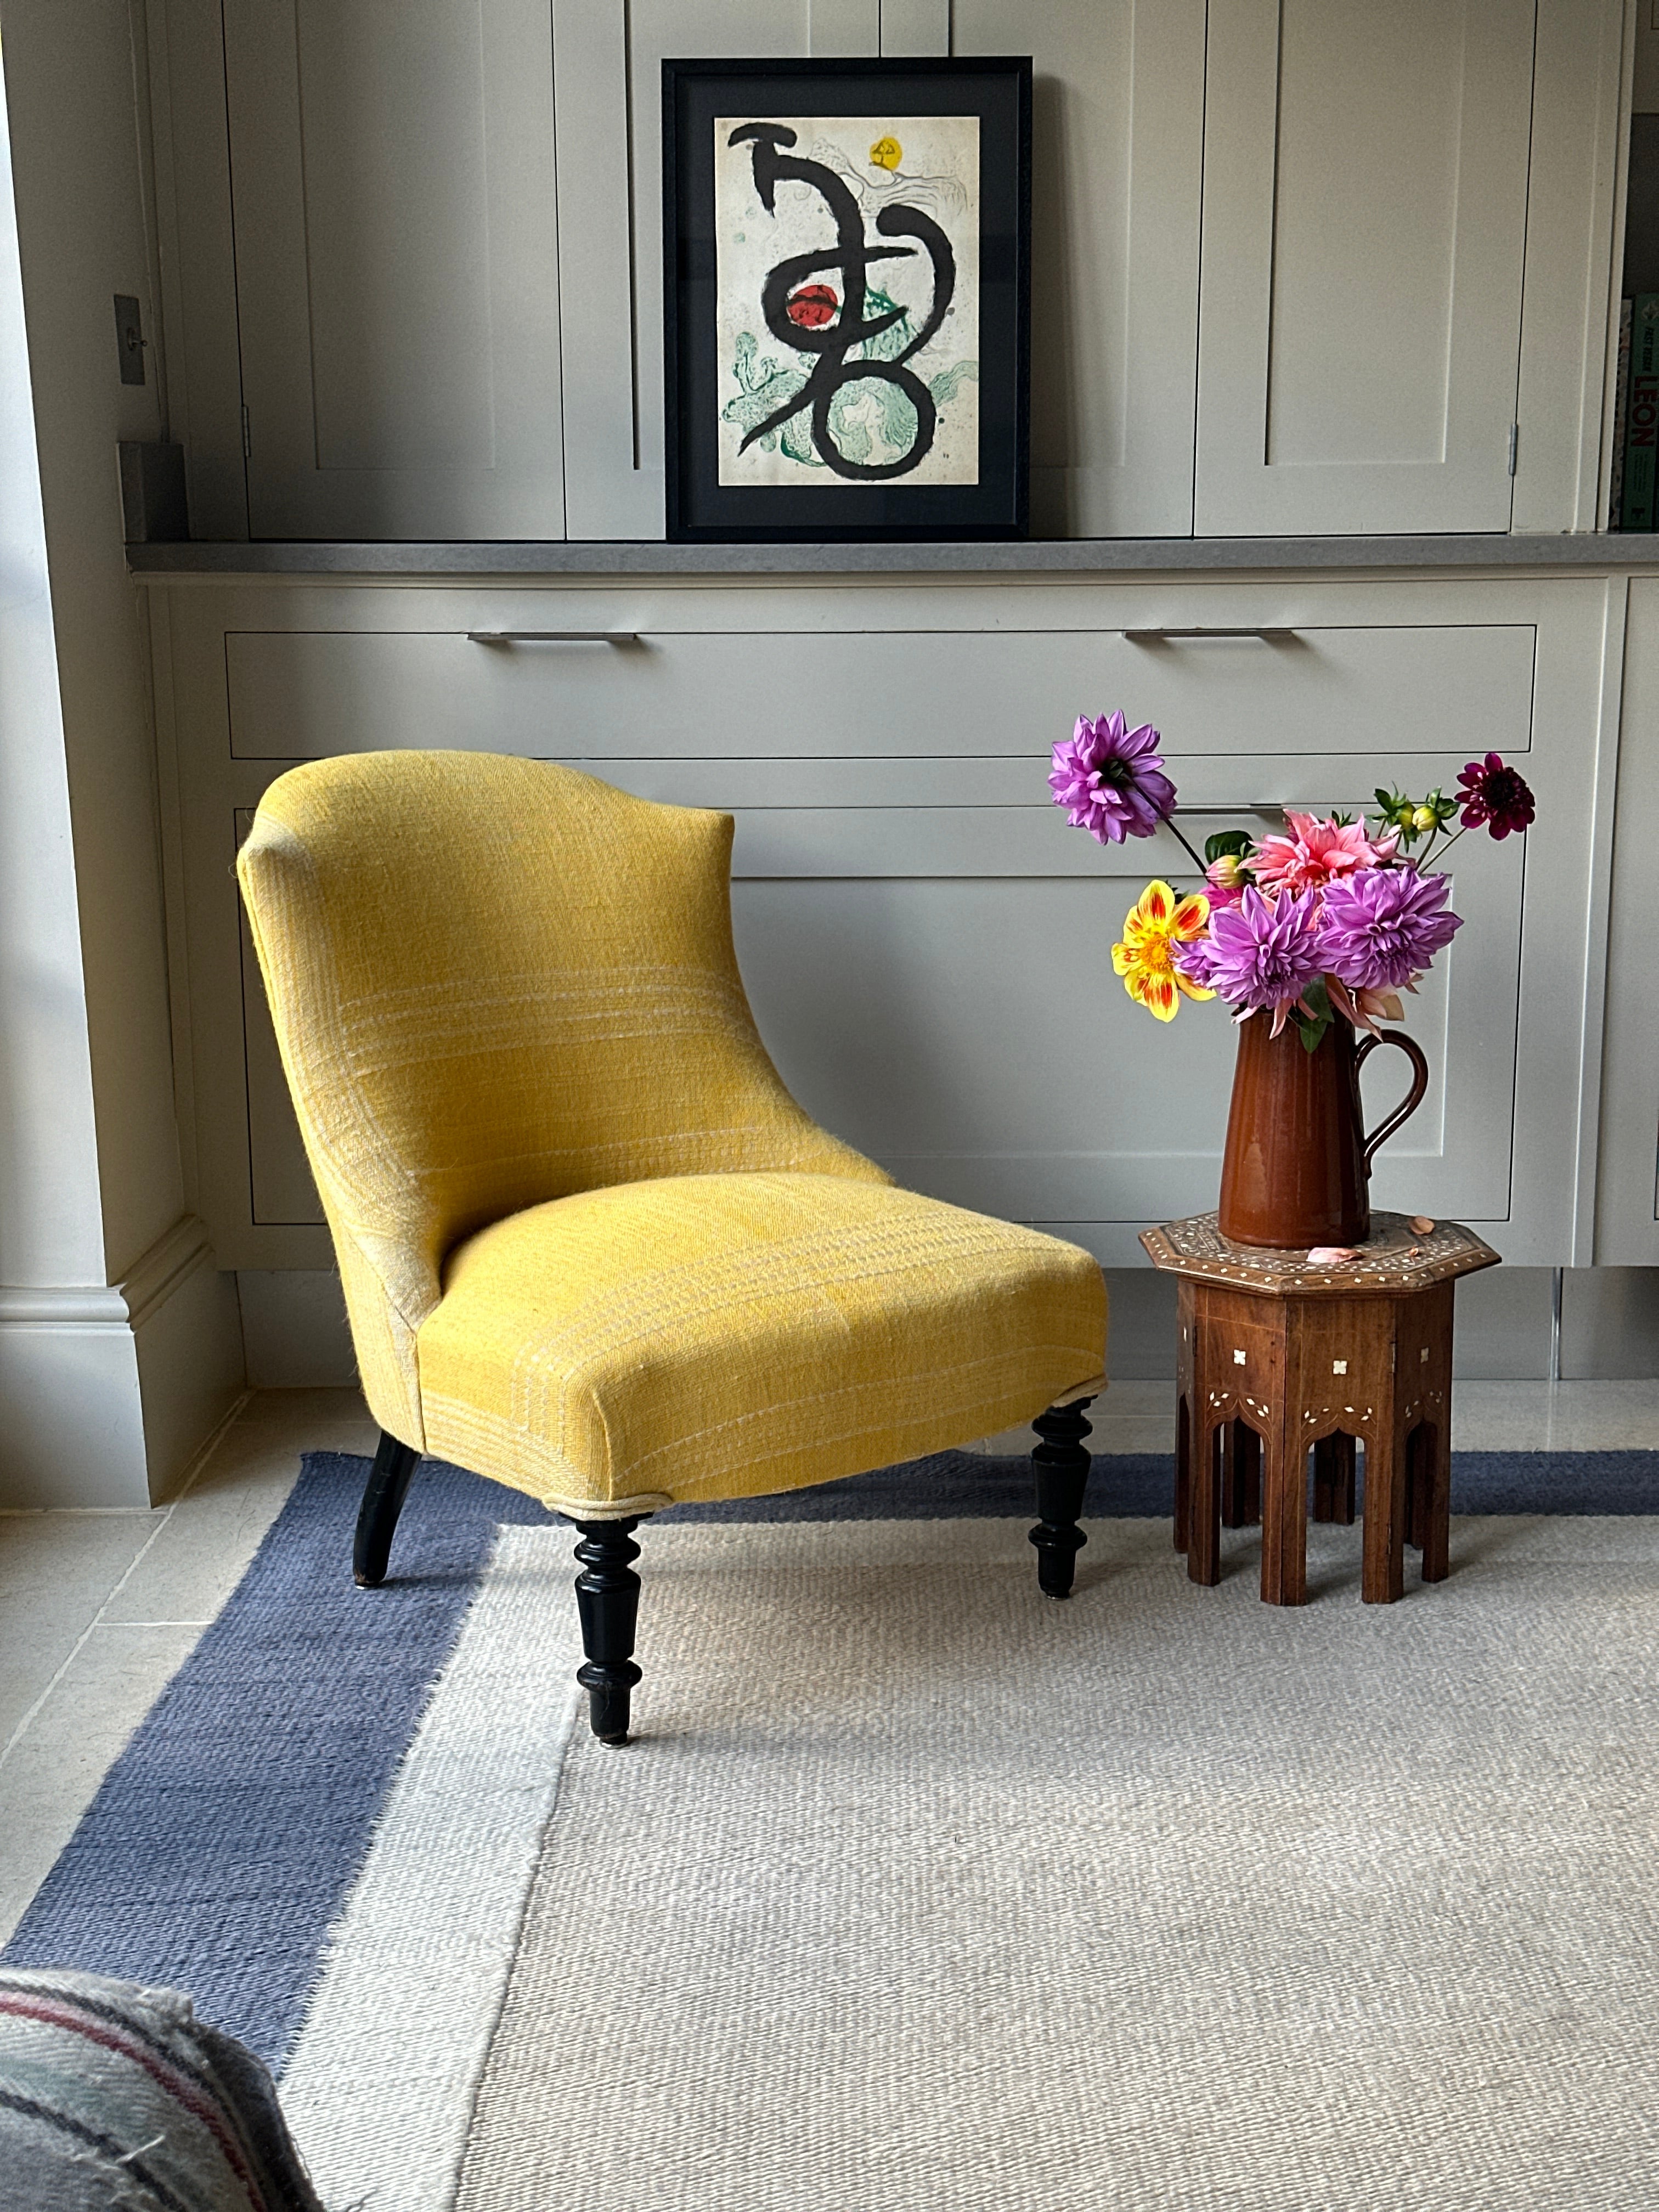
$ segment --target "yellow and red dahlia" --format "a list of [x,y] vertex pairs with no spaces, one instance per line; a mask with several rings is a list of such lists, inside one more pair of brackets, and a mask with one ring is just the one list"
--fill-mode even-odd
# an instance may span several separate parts
[[1173,949],[1202,935],[1209,921],[1210,903],[1202,893],[1178,898],[1169,884],[1157,879],[1147,885],[1125,920],[1123,939],[1112,946],[1112,963],[1130,996],[1163,1022],[1173,1020],[1182,995],[1198,1000],[1212,999],[1215,992],[1183,975],[1174,964]]

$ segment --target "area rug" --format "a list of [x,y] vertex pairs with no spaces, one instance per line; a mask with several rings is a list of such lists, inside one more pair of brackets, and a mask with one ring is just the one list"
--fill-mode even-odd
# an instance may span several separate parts
[[[1099,1518],[1068,1607],[1036,1601],[1022,1467],[957,1455],[888,1475],[786,1501],[755,1501],[769,1521],[665,1516],[648,1530],[639,1742],[618,1754],[593,1745],[576,1712],[568,1529],[452,1470],[422,1470],[386,1590],[357,1594],[340,1573],[362,1462],[318,1455],[238,1592],[125,1753],[6,1954],[173,1982],[272,2060],[325,2202],[394,2211],[817,2207],[1382,2206],[1655,2203],[1659,1910],[1654,1905],[1659,1456],[1550,1455],[1550,1480],[1591,1514],[1458,1518],[1450,1582],[1386,1609],[1358,1603],[1358,1529],[1313,1530],[1309,1607],[1282,1614],[1255,1601],[1253,1534],[1231,1535],[1219,1589],[1187,1584],[1164,1520]],[[1538,1473],[1507,1454],[1459,1457],[1454,1500],[1523,1501]],[[1099,1501],[1150,1513],[1168,1497],[1169,1462],[1102,1461]]]

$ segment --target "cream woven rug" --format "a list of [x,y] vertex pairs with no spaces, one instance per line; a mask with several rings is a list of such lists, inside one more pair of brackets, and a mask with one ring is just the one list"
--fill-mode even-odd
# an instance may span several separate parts
[[[1358,1603],[1358,1530],[1313,1530],[1310,1605],[1285,1613],[1257,1602],[1253,1541],[1237,1536],[1220,1589],[1190,1587],[1162,1522],[1097,1522],[1069,1606],[1039,1600],[1023,1522],[979,1521],[647,1528],[639,1741],[617,1753],[574,1730],[538,1847],[505,1748],[471,1784],[471,1820],[452,1823],[453,1934],[435,1870],[368,1950],[337,1952],[338,2004],[359,2012],[350,2094],[322,2002],[292,2081],[304,2141],[335,2201],[527,2212],[1063,2212],[1083,2208],[1552,2208],[1659,2207],[1659,1522],[1561,1518],[1455,1522],[1452,1579],[1385,1609]],[[534,1699],[565,1667],[566,1537],[515,1529],[501,1573],[520,1639],[545,1591],[547,1635],[521,1691]],[[447,2033],[409,2010],[465,1954],[477,2057],[436,2055],[400,2106],[397,2053]],[[524,1883],[490,1970],[474,1890]],[[498,1659],[474,1692],[480,1729],[505,1729],[515,1688]],[[496,1786],[515,1808],[499,1850],[489,1843]]]

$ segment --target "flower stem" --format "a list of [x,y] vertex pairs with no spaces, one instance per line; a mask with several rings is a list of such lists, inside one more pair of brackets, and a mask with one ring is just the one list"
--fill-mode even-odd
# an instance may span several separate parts
[[1207,879],[1206,864],[1170,816],[1164,817],[1164,824],[1173,834],[1196,866],[1201,879]]

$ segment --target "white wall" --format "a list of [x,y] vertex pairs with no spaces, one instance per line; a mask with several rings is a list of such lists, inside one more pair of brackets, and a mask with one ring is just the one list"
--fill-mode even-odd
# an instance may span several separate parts
[[[212,1274],[204,1237],[187,1215],[174,1117],[154,761],[137,599],[125,569],[115,442],[161,434],[157,387],[120,385],[112,303],[115,292],[137,295],[153,331],[130,27],[125,9],[105,0],[5,0],[0,15],[9,149],[0,210],[0,1381],[17,1413],[0,1428],[0,1503],[128,1503],[163,1492],[242,1383],[234,1285]],[[193,1316],[185,1358],[167,1309],[178,1296]]]
[[[162,431],[137,145],[131,31],[125,7],[107,0],[6,0],[0,8],[23,287],[72,818],[76,886],[94,1072],[106,1265],[115,1279],[170,1227],[185,1208],[174,1119],[153,747],[149,732],[137,601],[125,568],[115,448],[118,439],[157,440]],[[145,386],[120,384],[112,301],[118,291],[141,298],[152,362]]]

